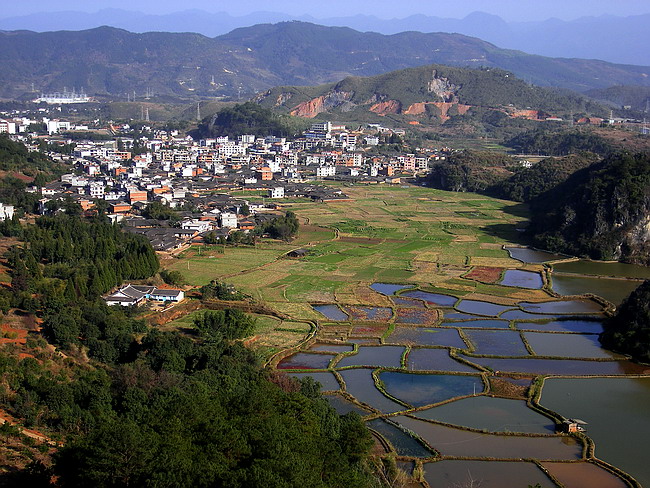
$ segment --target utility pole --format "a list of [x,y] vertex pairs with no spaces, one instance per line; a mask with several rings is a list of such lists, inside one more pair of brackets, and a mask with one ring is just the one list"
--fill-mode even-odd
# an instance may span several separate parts
[[197,121],[201,121],[200,103],[201,102],[197,102],[197,113],[196,118],[197,116]]

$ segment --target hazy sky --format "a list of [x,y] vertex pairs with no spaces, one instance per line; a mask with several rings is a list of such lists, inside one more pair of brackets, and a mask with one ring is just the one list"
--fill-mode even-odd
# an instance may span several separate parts
[[381,18],[401,18],[414,14],[422,14],[441,17],[461,18],[474,11],[481,11],[492,13],[510,21],[541,20],[553,17],[569,20],[585,16],[615,15],[624,16],[650,13],[650,0],[444,0],[388,0],[330,0],[326,1],[284,0],[267,1],[257,0],[187,0],[180,2],[173,0],[34,0],[26,1],[0,0],[0,18],[4,18],[33,13],[70,10],[88,12],[94,12],[106,8],[115,8],[157,14],[164,14],[187,9],[199,9],[211,12],[227,12],[233,15],[243,15],[257,11],[270,11],[301,15],[307,14],[319,18],[342,17],[360,14],[374,15]]

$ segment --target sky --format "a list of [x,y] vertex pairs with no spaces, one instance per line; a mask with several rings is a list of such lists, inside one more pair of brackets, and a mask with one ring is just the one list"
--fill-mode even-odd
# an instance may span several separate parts
[[42,12],[67,11],[96,12],[107,7],[156,14],[165,14],[188,9],[197,9],[212,12],[224,12],[239,16],[258,11],[268,11],[286,13],[294,15],[310,15],[316,18],[343,17],[361,14],[372,15],[383,19],[402,18],[415,14],[452,18],[462,18],[472,12],[481,11],[497,15],[508,21],[544,20],[550,18],[572,20],[580,17],[608,15],[626,16],[650,13],[650,0],[443,0],[387,0],[329,0],[325,2],[298,0],[240,0],[236,1],[214,0],[138,0],[34,0],[26,1],[0,0],[0,19]]

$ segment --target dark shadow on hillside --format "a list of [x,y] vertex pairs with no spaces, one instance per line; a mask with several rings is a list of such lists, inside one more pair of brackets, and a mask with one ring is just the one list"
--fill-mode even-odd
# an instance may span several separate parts
[[519,222],[511,224],[493,224],[482,227],[482,230],[487,234],[510,242],[514,244],[523,245],[530,245],[532,240],[530,235],[525,231],[528,227],[530,214],[529,205],[522,203],[516,203],[503,208],[504,213],[520,218]]

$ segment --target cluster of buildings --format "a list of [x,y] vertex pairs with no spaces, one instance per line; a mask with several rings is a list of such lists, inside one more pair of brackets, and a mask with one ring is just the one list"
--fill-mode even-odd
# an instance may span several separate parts
[[[374,149],[384,138],[398,133],[374,124],[362,130],[350,131],[344,126],[327,122],[315,124],[300,137],[293,140],[276,136],[260,137],[244,134],[231,138],[225,136],[196,140],[173,131],[162,131],[147,127],[140,130],[136,139],[129,125],[111,126],[112,140],[72,141],[58,136],[43,136],[50,143],[68,147],[74,142],[72,154],[50,153],[53,158],[68,162],[75,171],[41,188],[32,187],[27,190],[40,193],[39,211],[43,214],[57,210],[60,201],[72,199],[86,212],[101,211],[114,221],[124,221],[127,229],[147,236],[156,250],[172,250],[212,232],[211,237],[227,237],[235,231],[249,232],[262,222],[281,200],[289,198],[322,201],[348,198],[340,189],[322,185],[317,181],[332,179],[365,184],[399,184],[403,178],[426,172],[431,159],[445,157],[435,153],[383,155]],[[147,213],[147,207],[154,202],[171,209],[180,220],[163,222]],[[66,121],[47,119],[48,133],[57,127],[61,130]],[[16,135],[31,148],[36,151],[35,139]]]

